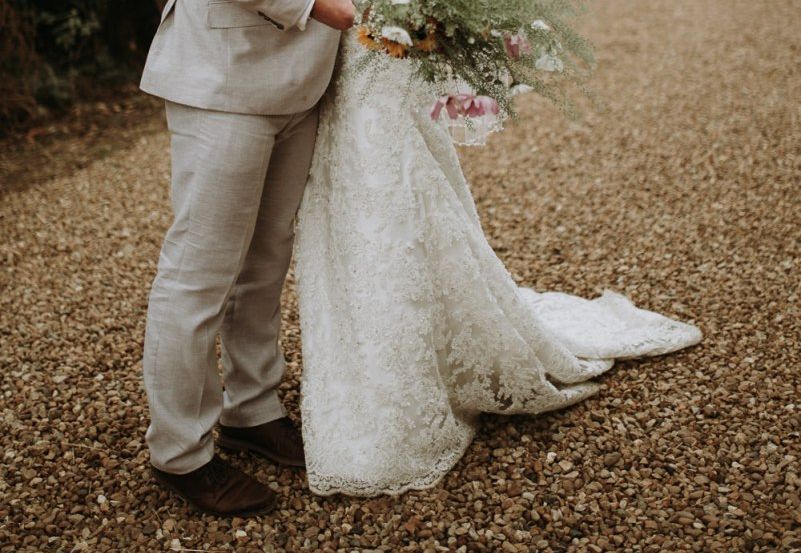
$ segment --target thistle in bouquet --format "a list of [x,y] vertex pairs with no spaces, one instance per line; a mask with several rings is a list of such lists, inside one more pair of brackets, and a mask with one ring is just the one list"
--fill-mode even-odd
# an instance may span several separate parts
[[451,119],[480,117],[499,113],[514,115],[512,97],[520,91],[531,91],[546,97],[568,112],[575,112],[570,89],[585,91],[582,82],[594,62],[590,45],[570,28],[566,20],[580,10],[580,4],[573,0],[368,0],[356,6],[361,14],[357,29],[359,40],[373,55],[408,59],[413,63],[420,78],[434,85],[441,96],[431,109],[431,116],[438,119],[443,112]]

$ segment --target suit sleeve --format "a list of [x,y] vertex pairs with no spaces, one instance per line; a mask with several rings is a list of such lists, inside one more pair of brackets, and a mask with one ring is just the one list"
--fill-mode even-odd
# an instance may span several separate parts
[[297,24],[298,29],[302,31],[305,30],[307,23],[310,18],[312,9],[313,9],[316,0],[308,0],[307,6],[301,18]]
[[243,7],[254,11],[264,18],[270,21],[282,30],[287,30],[300,24],[305,26],[305,21],[304,16],[309,12],[310,0],[235,0],[233,1]]

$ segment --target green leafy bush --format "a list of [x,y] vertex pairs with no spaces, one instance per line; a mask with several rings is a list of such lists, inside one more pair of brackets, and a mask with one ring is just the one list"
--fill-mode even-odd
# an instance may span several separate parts
[[97,97],[123,84],[135,82],[159,19],[161,0],[0,0],[0,56],[0,118],[5,126],[27,120],[42,111],[63,109],[79,99]]

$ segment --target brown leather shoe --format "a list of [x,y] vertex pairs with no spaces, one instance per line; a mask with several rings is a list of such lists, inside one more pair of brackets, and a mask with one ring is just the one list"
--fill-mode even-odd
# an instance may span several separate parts
[[277,501],[276,495],[268,488],[250,476],[230,465],[216,455],[209,463],[189,473],[180,475],[168,473],[151,466],[155,479],[201,512],[219,516],[253,516],[268,513],[275,508]]
[[305,458],[301,434],[287,416],[258,426],[241,428],[231,427],[220,425],[220,433],[218,442],[221,447],[238,451],[249,451],[259,454],[276,463],[299,467],[305,467]]

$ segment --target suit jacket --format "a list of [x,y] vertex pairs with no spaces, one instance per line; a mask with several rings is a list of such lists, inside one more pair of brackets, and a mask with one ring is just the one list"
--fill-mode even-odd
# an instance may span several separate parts
[[308,7],[310,0],[169,0],[164,10],[161,22],[150,49],[141,83],[141,90],[174,102],[204,109],[247,114],[281,115],[301,112],[312,107],[320,98],[330,82],[339,41],[340,33],[314,20],[309,20],[305,30],[295,27]]

